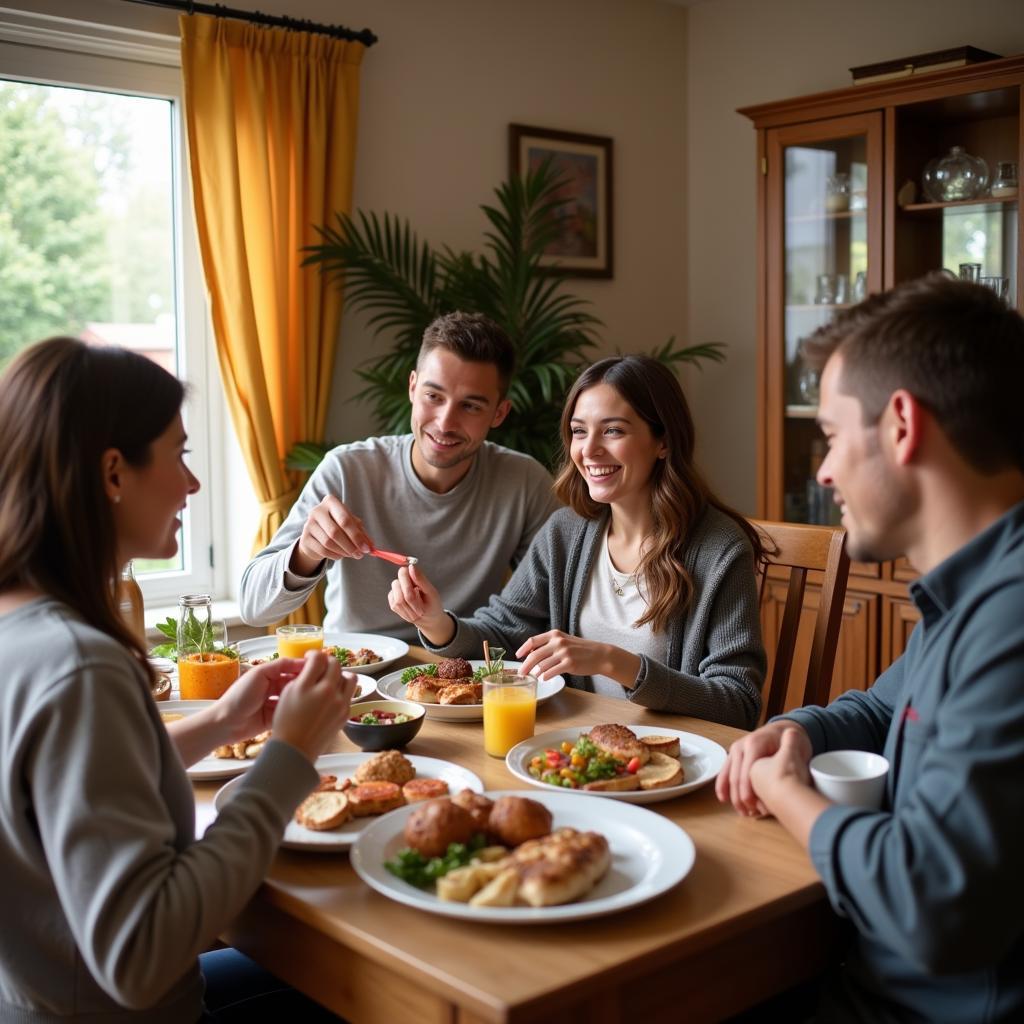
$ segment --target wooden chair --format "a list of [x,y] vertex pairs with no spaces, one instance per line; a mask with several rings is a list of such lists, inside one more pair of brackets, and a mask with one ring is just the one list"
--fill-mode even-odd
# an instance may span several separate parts
[[[824,573],[814,628],[807,673],[801,704],[828,704],[850,564],[845,548],[846,532],[839,528],[750,520],[762,537],[768,567],[779,566],[789,569],[788,590],[770,676],[765,695],[766,718],[783,713],[797,641],[808,571],[818,571]],[[769,579],[778,580],[762,567],[760,574],[760,599],[763,606]]]

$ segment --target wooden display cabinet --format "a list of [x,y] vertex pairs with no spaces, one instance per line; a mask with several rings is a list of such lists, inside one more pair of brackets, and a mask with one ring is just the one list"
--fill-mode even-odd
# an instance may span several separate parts
[[[817,379],[801,360],[801,339],[863,296],[943,267],[957,274],[960,262],[981,262],[983,275],[1008,278],[1009,303],[1021,309],[1024,292],[1024,244],[1019,197],[979,197],[970,201],[932,202],[922,191],[925,164],[957,145],[987,161],[991,180],[1000,161],[1012,161],[1024,170],[1024,140],[1021,117],[1024,88],[1024,55],[741,109],[757,129],[758,205],[758,516],[768,519],[830,524],[839,520],[831,495],[813,480],[825,450],[816,423]],[[918,615],[905,590],[915,573],[903,559],[881,565],[853,563],[832,696],[851,688],[863,688],[901,654]],[[766,644],[778,636],[770,594],[762,615]]]

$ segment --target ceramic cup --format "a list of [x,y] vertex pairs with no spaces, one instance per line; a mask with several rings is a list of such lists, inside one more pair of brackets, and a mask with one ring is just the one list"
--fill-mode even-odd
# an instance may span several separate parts
[[839,750],[820,754],[810,760],[810,770],[816,789],[828,799],[836,803],[875,809],[880,808],[883,800],[889,764],[886,758],[874,753],[856,750]]

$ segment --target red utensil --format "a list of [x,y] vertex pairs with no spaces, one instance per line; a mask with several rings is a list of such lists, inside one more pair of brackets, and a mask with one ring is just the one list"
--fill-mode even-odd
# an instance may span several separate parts
[[417,564],[418,559],[414,557],[398,553],[380,550],[381,549],[371,548],[368,554],[400,566],[411,566]]

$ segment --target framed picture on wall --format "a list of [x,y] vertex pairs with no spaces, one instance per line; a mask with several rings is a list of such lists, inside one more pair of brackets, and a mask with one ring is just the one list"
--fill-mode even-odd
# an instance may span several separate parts
[[557,236],[545,250],[543,261],[555,273],[577,277],[611,278],[613,274],[612,171],[612,138],[546,129],[517,124],[509,124],[510,171],[512,175],[521,175],[550,159],[560,179],[565,181],[559,192],[563,200],[556,213],[559,229]]

